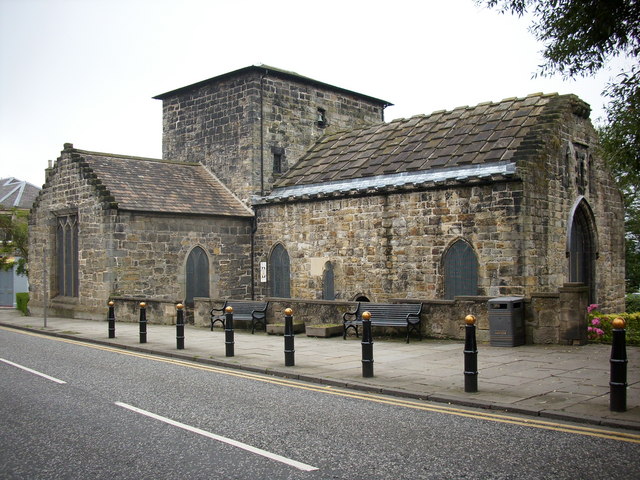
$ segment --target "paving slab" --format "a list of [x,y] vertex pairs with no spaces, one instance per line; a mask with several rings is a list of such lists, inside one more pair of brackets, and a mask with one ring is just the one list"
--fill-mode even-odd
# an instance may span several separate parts
[[52,317],[45,319],[41,317],[25,317],[13,309],[0,309],[0,326],[16,328],[168,356],[176,357],[233,368],[288,377],[327,385],[345,387],[391,395],[508,411],[606,426],[640,430],[640,348],[627,346],[628,366],[627,412],[613,412],[609,410],[609,375],[611,346],[605,345],[568,346],[552,345],[526,345],[515,347],[493,347],[482,342],[478,343],[478,393],[464,393],[464,341],[414,339],[408,344],[397,338],[374,338],[374,378],[362,378],[361,347],[359,338],[316,338],[298,334],[295,338],[295,367],[284,367],[284,337],[236,330],[233,357],[226,357],[225,334],[223,330],[185,326],[185,349],[176,350],[176,326],[148,324],[146,344],[139,344],[139,328],[137,323],[116,322],[116,338],[108,339],[108,322],[98,321]]

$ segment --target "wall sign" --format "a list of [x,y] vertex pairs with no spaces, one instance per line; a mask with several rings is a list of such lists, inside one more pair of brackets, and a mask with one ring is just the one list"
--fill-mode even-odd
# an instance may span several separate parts
[[260,262],[260,282],[262,283],[266,283],[267,281],[267,263],[265,262]]

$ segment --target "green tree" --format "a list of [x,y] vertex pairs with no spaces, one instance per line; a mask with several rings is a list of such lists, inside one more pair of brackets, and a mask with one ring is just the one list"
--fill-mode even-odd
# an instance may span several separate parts
[[613,173],[622,192],[625,206],[625,215],[626,249],[625,253],[626,275],[626,287],[627,293],[640,291],[640,192],[638,188],[640,177],[640,169],[637,165],[638,157],[633,146],[629,144],[629,136],[621,122],[613,122],[598,128],[601,143],[602,155],[607,161]]
[[[17,264],[16,272],[21,275],[27,275],[28,249],[28,212],[15,209],[0,214],[0,269],[7,270]],[[17,261],[13,260],[18,257]]]
[[530,30],[544,46],[542,53],[546,63],[540,66],[539,74],[548,76],[558,73],[567,78],[592,75],[604,67],[614,57],[627,57],[631,66],[610,81],[603,93],[611,101],[606,107],[606,123],[599,130],[603,157],[610,167],[624,195],[625,205],[627,291],[637,291],[640,287],[640,82],[640,0],[475,0],[476,4],[498,9],[502,13],[510,13],[521,16],[529,12],[533,17]]

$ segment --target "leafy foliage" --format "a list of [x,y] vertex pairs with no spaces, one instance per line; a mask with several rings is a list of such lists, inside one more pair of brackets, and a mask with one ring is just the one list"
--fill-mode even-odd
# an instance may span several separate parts
[[619,317],[624,319],[626,323],[626,345],[640,346],[640,313],[603,314],[597,311],[593,311],[588,314],[588,325],[592,327],[594,319],[596,319],[598,328],[602,330],[602,335],[591,336],[590,343],[601,343],[610,344],[612,340],[612,323],[614,319]]
[[626,309],[626,313],[640,313],[640,294],[628,294],[625,299]]
[[[640,291],[640,132],[640,90],[637,86],[640,70],[635,66],[634,71],[636,87],[634,91],[631,79],[625,76],[620,84],[609,88],[619,92],[607,109],[609,123],[599,130],[603,158],[607,161],[623,194],[625,206],[626,256],[626,288],[628,293]],[[628,98],[628,104],[621,100],[625,94]]]
[[490,8],[497,7],[503,13],[509,12],[521,16],[528,12],[532,13],[535,20],[530,30],[545,47],[543,55],[547,63],[540,68],[543,75],[559,72],[566,77],[591,75],[601,69],[611,57],[623,54],[636,58],[640,52],[640,3],[635,0],[477,0],[478,5],[485,3]]
[[23,293],[16,293],[16,298],[17,310],[21,311],[24,316],[28,315],[28,310],[29,294],[25,292]]
[[[8,213],[4,214],[0,214],[0,237],[2,241],[0,245],[0,268],[7,271],[17,264],[16,272],[20,275],[27,275],[28,249],[28,213],[17,209],[13,209]],[[14,257],[19,257],[15,262]]]

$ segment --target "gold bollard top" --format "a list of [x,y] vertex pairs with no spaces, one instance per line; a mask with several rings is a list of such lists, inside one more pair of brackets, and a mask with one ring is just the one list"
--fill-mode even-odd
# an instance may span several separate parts
[[367,321],[370,320],[371,317],[371,313],[367,311],[366,311],[362,313],[362,319]]
[[285,315],[289,316],[293,315],[293,310],[290,308],[286,308],[284,311]]
[[182,310],[184,307],[185,306],[181,303],[178,303],[176,306],[176,307],[178,310]]
[[467,315],[465,318],[465,323],[468,325],[475,325],[476,321],[476,317],[473,315]]
[[108,302],[108,306],[112,307],[113,306],[115,305],[115,302],[111,300]]
[[139,305],[140,308],[146,308],[147,304],[144,302],[140,302]]
[[626,323],[624,319],[620,317],[616,317],[612,322],[612,327],[616,329],[623,329],[626,327]]
[[233,313],[233,307],[229,306],[228,305],[225,309],[225,312],[231,314],[229,313]]

